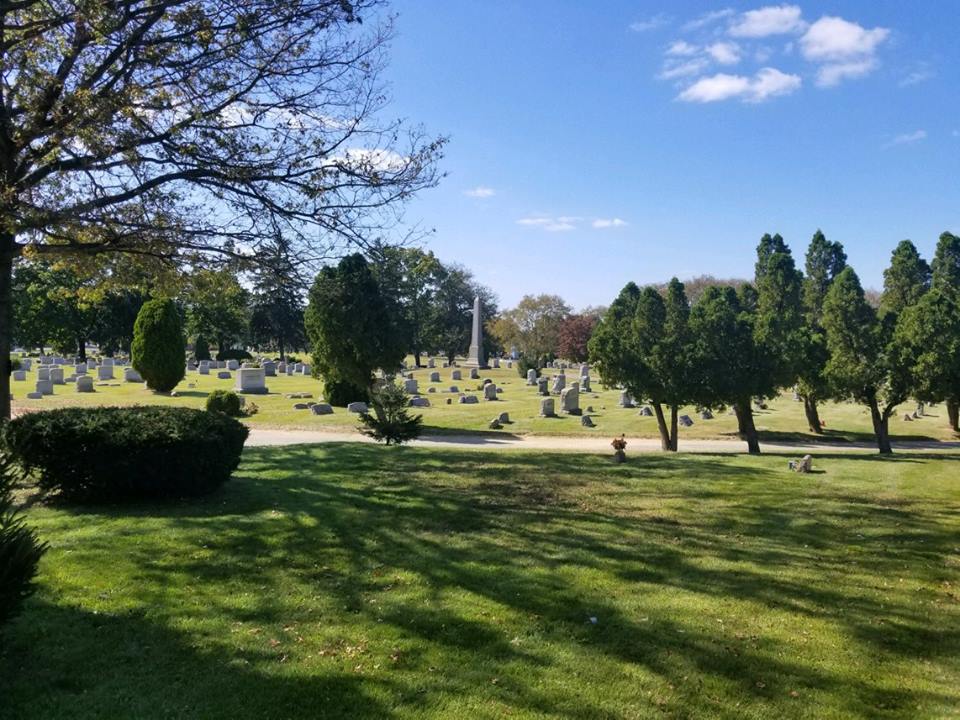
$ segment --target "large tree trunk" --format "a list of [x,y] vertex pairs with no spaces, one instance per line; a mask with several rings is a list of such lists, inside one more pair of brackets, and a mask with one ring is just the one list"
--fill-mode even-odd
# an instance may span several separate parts
[[760,454],[760,448],[758,434],[755,426],[750,398],[746,398],[734,404],[734,409],[738,422],[738,427],[742,438],[747,442],[749,454]]
[[946,401],[948,420],[949,424],[953,431],[960,432],[960,427],[958,427],[958,420],[960,420],[960,398],[948,398]]
[[76,341],[77,343],[77,355],[80,362],[86,362],[86,339],[82,337],[78,337]]
[[880,454],[892,454],[892,448],[889,436],[889,414],[885,412],[881,412],[876,399],[872,397],[868,403],[870,409],[873,426],[878,447]]
[[675,452],[678,451],[678,406],[674,404],[670,406],[671,412],[671,450]]
[[817,401],[815,397],[811,396],[803,396],[804,410],[810,431],[816,434],[822,434],[823,430],[819,416]]
[[413,353],[415,361],[415,367],[419,369],[422,367],[420,358],[421,356],[421,351],[418,349],[414,349]]
[[658,401],[652,403],[656,418],[661,441],[661,447],[662,451],[672,451],[672,446],[670,434],[662,406]]
[[278,342],[280,361],[285,362],[285,348],[284,343],[282,338],[278,338]]
[[10,392],[11,388],[11,373],[10,356],[13,328],[12,295],[12,278],[14,238],[8,234],[2,234],[0,238],[0,420],[10,418],[11,412]]

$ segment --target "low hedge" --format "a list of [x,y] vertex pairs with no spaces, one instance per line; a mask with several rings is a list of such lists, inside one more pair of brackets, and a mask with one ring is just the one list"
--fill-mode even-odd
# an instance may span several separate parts
[[27,414],[9,422],[3,432],[3,443],[14,459],[35,475],[40,488],[71,500],[115,501],[124,499],[196,496],[211,492],[224,483],[238,465],[248,429],[238,421],[223,414],[178,407],[139,407],[66,408]]
[[226,360],[251,360],[252,356],[249,352],[243,349],[233,348],[228,348],[217,353],[217,360],[225,361]]

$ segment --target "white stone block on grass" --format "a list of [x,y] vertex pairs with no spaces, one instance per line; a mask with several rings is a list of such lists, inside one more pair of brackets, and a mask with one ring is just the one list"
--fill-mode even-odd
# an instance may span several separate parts
[[268,390],[265,384],[265,376],[263,368],[240,368],[237,372],[235,387],[236,391],[243,394],[266,394]]

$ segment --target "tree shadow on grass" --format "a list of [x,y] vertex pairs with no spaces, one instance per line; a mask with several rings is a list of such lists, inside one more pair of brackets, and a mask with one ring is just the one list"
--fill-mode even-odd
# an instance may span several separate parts
[[[603,716],[605,710],[579,698],[576,687],[556,688],[548,697],[536,689],[551,672],[591,674],[592,659],[635,665],[674,687],[693,675],[722,685],[742,706],[720,705],[701,692],[680,693],[672,700],[675,714],[725,718],[781,713],[780,699],[793,687],[825,695],[842,716],[862,716],[884,707],[892,716],[913,717],[917,706],[947,707],[960,700],[942,684],[891,687],[882,676],[859,675],[807,660],[800,647],[767,637],[737,638],[712,622],[727,602],[744,603],[839,628],[862,652],[899,661],[934,663],[960,652],[960,631],[945,606],[919,604],[909,586],[880,591],[850,577],[936,579],[956,542],[957,508],[894,502],[831,485],[834,469],[817,479],[771,469],[769,462],[732,455],[645,455],[615,466],[599,455],[462,451],[334,445],[249,449],[236,479],[216,494],[193,504],[123,508],[123,516],[164,519],[171,531],[202,540],[207,554],[156,554],[148,541],[129,549],[138,569],[133,594],[146,608],[155,606],[172,575],[255,595],[255,608],[240,610],[216,594],[203,597],[228,621],[285,622],[292,603],[311,595],[334,599],[344,611],[419,638],[423,645],[506,675],[519,662],[525,675],[498,687],[498,700],[510,708],[582,718]],[[513,644],[505,628],[479,612],[482,607],[502,608],[540,636],[542,646],[563,649],[559,654]],[[693,612],[683,604],[641,603],[644,618],[623,601],[620,591],[639,597],[667,589],[678,598],[697,598],[706,609]],[[353,717],[390,717],[363,696],[364,687],[348,684],[328,705],[332,717],[355,689],[362,695]],[[817,455],[817,462],[913,464],[920,458],[837,455]],[[478,676],[467,668],[446,678],[452,691],[477,693]],[[281,582],[301,588],[302,597],[290,599],[267,590]],[[409,703],[408,688],[384,688],[394,703]],[[589,580],[596,577],[615,579],[618,594]],[[110,536],[90,540],[109,553]],[[117,511],[88,508],[80,513],[114,515]],[[289,693],[309,693],[309,683],[303,681]],[[561,665],[570,652],[584,665]],[[263,694],[288,692],[267,682]],[[472,597],[471,603],[453,604],[450,596]],[[400,593],[394,583],[416,586]]]

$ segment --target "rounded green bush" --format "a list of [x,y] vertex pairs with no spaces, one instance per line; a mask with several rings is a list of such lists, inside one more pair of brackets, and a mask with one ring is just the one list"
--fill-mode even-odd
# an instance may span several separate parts
[[242,423],[223,414],[181,407],[135,406],[124,407],[65,408],[26,414],[9,422],[3,430],[3,444],[13,459],[35,475],[40,488],[71,500],[113,501],[141,497],[176,497],[201,495],[212,491],[224,483],[238,465],[248,430]]
[[206,410],[210,412],[219,412],[227,415],[231,417],[239,417],[242,413],[241,399],[237,393],[228,390],[218,389],[211,392],[206,399]]
[[131,348],[131,357],[133,366],[140,374],[149,388],[157,392],[170,392],[185,376],[185,340],[181,318],[175,303],[172,299],[157,299],[146,302],[139,311],[134,326],[134,336]]

